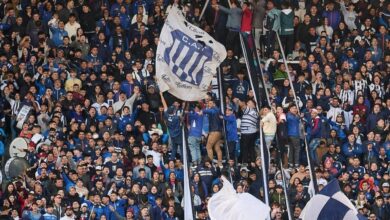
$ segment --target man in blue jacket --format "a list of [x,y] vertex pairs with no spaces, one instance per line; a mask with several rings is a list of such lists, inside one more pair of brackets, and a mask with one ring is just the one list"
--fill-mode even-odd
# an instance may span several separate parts
[[164,118],[166,122],[168,129],[171,141],[171,149],[172,147],[171,154],[171,158],[173,161],[176,157],[176,153],[177,155],[178,151],[181,156],[182,139],[182,130],[181,117],[176,114],[175,112],[175,108],[172,106],[168,108],[168,106],[162,93],[160,93],[161,98],[164,109]]
[[225,114],[223,117],[223,118],[226,122],[226,136],[227,144],[229,152],[230,159],[235,159],[235,151],[234,151],[238,141],[237,122],[236,116],[235,115],[231,106],[228,106],[226,109]]
[[50,30],[52,33],[52,38],[51,38],[57,48],[58,47],[63,43],[63,38],[68,35],[67,31],[64,28],[65,26],[63,21],[59,21],[58,26],[59,27],[50,26]]
[[300,148],[301,147],[300,140],[300,118],[298,114],[298,110],[296,105],[292,105],[289,107],[289,111],[287,114],[287,131],[289,142],[289,166],[292,167],[297,167],[299,166],[299,162]]
[[192,166],[197,166],[201,161],[201,156],[200,145],[202,136],[203,120],[203,113],[199,105],[196,105],[193,111],[192,111],[188,114],[190,127],[189,132],[188,143],[191,155],[192,161]]
[[362,156],[363,152],[363,147],[359,144],[356,143],[356,139],[354,134],[352,133],[351,132],[348,136],[348,142],[343,145],[342,147],[342,151],[345,157],[347,158],[356,157],[360,158]]
[[222,142],[221,137],[222,139],[222,122],[220,116],[221,114],[219,109],[217,108],[214,100],[209,100],[207,104],[208,108],[204,110],[203,109],[203,113],[208,115],[209,123],[209,133],[206,147],[208,156],[212,161],[214,157],[214,153],[213,150],[215,150],[217,154],[218,164],[219,167],[222,167],[222,153],[220,145]]
[[[120,216],[125,217],[125,211],[127,200],[125,199],[118,199],[118,197],[117,192],[113,191],[111,191],[110,197],[110,201],[108,205],[109,206],[109,210],[107,210],[108,214],[108,219],[114,220],[118,219],[115,215],[115,210]],[[110,206],[114,208],[114,211],[111,210]]]

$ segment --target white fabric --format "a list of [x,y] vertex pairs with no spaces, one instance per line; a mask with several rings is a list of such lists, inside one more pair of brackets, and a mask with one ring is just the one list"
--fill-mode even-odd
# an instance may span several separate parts
[[336,193],[331,197],[334,199],[342,203],[352,210],[354,211],[355,215],[358,213],[355,206],[354,206],[348,198],[348,197],[345,196],[345,193],[344,195],[341,191]]
[[186,21],[181,11],[176,7],[172,7],[160,35],[160,39],[156,54],[156,59],[157,81],[161,92],[168,91],[176,97],[186,101],[197,101],[204,98],[214,75],[216,75],[216,69],[226,57],[226,50],[224,46],[215,40],[204,31],[197,27]]
[[224,177],[222,175],[223,184],[223,188],[217,193],[213,195],[209,201],[208,206],[209,215],[211,220],[235,220],[239,219],[252,220],[262,220],[267,219],[270,211],[270,208],[262,202],[250,194],[246,193],[237,194],[231,183]]
[[331,198],[325,195],[317,194],[307,203],[305,207],[302,211],[300,217],[303,220],[309,220],[316,219],[322,210],[323,206],[318,204],[326,204],[326,202]]

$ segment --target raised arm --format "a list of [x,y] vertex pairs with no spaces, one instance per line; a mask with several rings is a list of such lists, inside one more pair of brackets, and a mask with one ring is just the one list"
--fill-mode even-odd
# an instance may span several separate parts
[[165,99],[162,92],[160,92],[160,95],[161,99],[164,109],[164,111],[167,111],[168,107]]

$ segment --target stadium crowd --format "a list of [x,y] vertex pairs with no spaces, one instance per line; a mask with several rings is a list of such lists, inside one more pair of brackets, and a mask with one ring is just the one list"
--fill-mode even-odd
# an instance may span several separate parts
[[[211,0],[200,20],[205,0],[89,0],[1,0],[0,5],[0,111],[3,148],[3,165],[8,156],[8,144],[17,137],[25,138],[28,143],[25,159],[30,168],[13,178],[4,177],[0,197],[0,219],[50,220],[55,219],[163,220],[184,219],[183,195],[182,126],[187,130],[186,140],[190,157],[190,183],[196,219],[208,219],[207,202],[222,186],[219,176],[227,171],[232,177],[237,193],[248,192],[260,199],[264,200],[264,188],[259,143],[259,128],[264,134],[264,145],[270,152],[268,175],[268,185],[272,219],[287,219],[287,205],[291,208],[292,218],[297,219],[311,196],[310,177],[307,160],[306,145],[312,162],[319,190],[332,179],[337,178],[343,191],[362,215],[372,220],[390,220],[390,83],[390,3],[383,0],[290,0],[252,0],[248,1],[228,0]],[[228,56],[221,65],[224,94],[220,97],[217,80],[213,80],[208,96],[198,102],[184,102],[166,93],[160,93],[156,80],[155,57],[160,32],[171,7],[179,6],[190,22],[200,27],[226,46]],[[268,91],[262,98],[269,96],[270,105],[263,105],[258,112],[240,44],[240,34],[244,35],[252,50],[249,54],[261,57],[262,72],[252,73]],[[18,117],[23,106],[32,108],[21,127],[17,125],[22,118]],[[276,31],[280,37],[287,60],[287,67],[283,61]],[[227,105],[226,109],[219,109],[221,99]],[[288,179],[283,182],[282,171]]]

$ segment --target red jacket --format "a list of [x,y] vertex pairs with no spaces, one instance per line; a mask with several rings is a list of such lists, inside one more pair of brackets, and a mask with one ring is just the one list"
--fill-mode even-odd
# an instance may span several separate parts
[[252,11],[248,8],[247,8],[243,11],[242,15],[241,26],[241,31],[244,32],[251,32],[252,28],[252,15],[253,15]]

